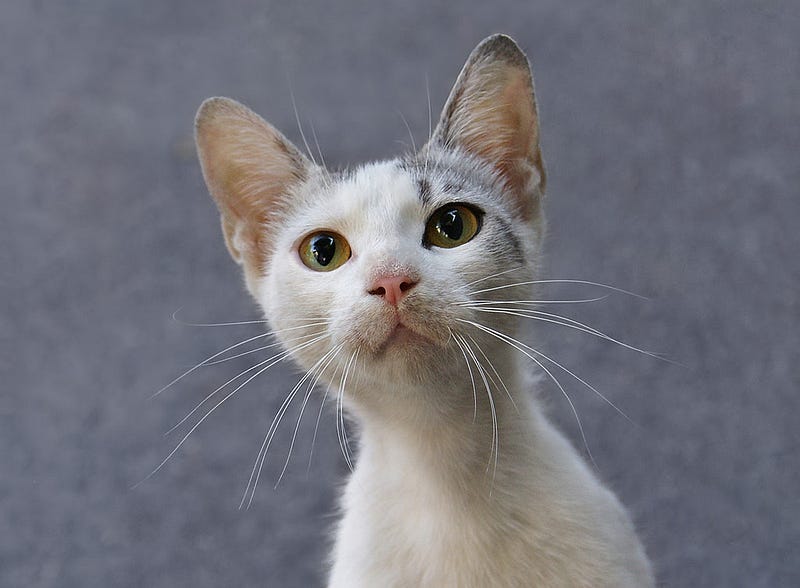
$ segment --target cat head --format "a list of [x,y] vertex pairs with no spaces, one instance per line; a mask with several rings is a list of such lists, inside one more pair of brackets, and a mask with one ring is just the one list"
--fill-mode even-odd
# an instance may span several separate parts
[[220,210],[224,239],[233,258],[242,266],[247,286],[286,347],[303,366],[329,372],[357,356],[363,377],[384,380],[398,378],[422,380],[463,358],[462,340],[483,335],[466,321],[507,328],[500,319],[477,318],[471,302],[509,297],[510,291],[495,286],[530,280],[537,264],[543,225],[541,202],[546,178],[539,148],[539,129],[532,79],[527,58],[510,38],[498,34],[483,41],[471,54],[452,90],[430,140],[418,153],[334,174],[310,161],[277,130],[237,101],[212,97],[201,106],[196,119],[197,147],[206,183]]

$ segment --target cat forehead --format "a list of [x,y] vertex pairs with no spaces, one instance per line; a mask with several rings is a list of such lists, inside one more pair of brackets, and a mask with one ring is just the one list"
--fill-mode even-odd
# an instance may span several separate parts
[[420,216],[420,201],[417,195],[412,177],[393,162],[380,162],[364,165],[354,170],[328,177],[325,181],[307,187],[301,205],[296,208],[290,222],[285,227],[293,237],[316,230],[325,229],[336,231],[350,238],[364,232],[373,232],[376,225],[386,231],[390,226],[401,231]]
[[325,194],[316,201],[317,212],[323,216],[350,217],[368,215],[397,219],[420,214],[428,214],[442,205],[456,201],[487,205],[498,200],[493,194],[497,188],[493,177],[480,165],[461,157],[441,161],[436,156],[420,160],[415,158],[394,160],[367,164],[337,177],[324,190]]
[[351,213],[362,213],[366,211],[383,211],[393,216],[409,209],[418,209],[421,203],[413,176],[394,161],[387,161],[365,165],[346,175],[333,186],[329,202],[332,208],[340,212]]

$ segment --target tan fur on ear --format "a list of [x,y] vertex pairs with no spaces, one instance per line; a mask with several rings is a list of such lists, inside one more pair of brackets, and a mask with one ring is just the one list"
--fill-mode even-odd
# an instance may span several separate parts
[[284,198],[289,190],[307,177],[311,164],[281,133],[245,106],[228,98],[210,98],[203,103],[197,113],[195,124],[195,137],[199,158],[206,183],[219,208],[226,244],[233,258],[244,267],[249,284],[252,277],[262,270],[268,248],[265,241],[269,223],[285,205]]
[[512,39],[504,35],[495,35],[486,39],[474,49],[462,70],[451,92],[431,141],[445,148],[461,148],[491,164],[505,180],[508,186],[520,199],[523,211],[529,208],[526,201],[537,198],[545,189],[545,173],[540,151],[538,117],[531,73],[527,58]]

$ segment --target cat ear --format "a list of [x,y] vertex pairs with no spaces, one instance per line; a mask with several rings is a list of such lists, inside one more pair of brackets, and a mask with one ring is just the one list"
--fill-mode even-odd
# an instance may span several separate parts
[[223,231],[228,249],[234,259],[244,266],[248,280],[254,273],[262,271],[267,251],[265,231],[269,224],[286,206],[285,198],[291,189],[309,175],[312,165],[289,140],[264,120],[242,104],[228,98],[210,98],[200,106],[195,121],[195,140],[205,182],[220,211]]
[[531,208],[545,188],[545,172],[539,146],[539,131],[537,110],[530,67],[525,55],[510,37],[499,34],[488,37],[473,50],[462,70],[451,92],[430,142],[444,148],[460,148],[492,165],[516,197],[523,211],[532,212]]

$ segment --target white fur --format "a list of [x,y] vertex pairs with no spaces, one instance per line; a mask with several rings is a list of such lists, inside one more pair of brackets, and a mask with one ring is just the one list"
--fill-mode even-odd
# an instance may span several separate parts
[[[519,317],[481,312],[475,302],[531,299],[530,288],[517,285],[535,279],[543,227],[541,203],[546,178],[538,144],[538,118],[528,60],[512,40],[498,34],[483,41],[469,57],[428,144],[414,157],[364,166],[351,173],[332,175],[308,162],[281,134],[245,107],[227,99],[212,99],[203,104],[197,116],[197,145],[207,183],[220,208],[226,240],[234,258],[243,265],[247,285],[296,362],[331,388],[337,409],[347,408],[360,424],[358,461],[343,498],[344,515],[338,530],[329,585],[333,588],[415,587],[653,587],[651,568],[625,510],[545,417],[518,361],[528,359],[515,346]],[[423,240],[426,224],[439,207],[456,203],[473,208],[483,221],[475,238],[454,248],[436,248]],[[307,236],[322,230],[336,233],[348,241],[353,256],[332,271],[315,271],[303,264],[298,248]],[[374,285],[381,280],[401,277],[408,288],[395,309]]]
[[[337,537],[330,586],[336,588],[391,586],[650,586],[653,582],[648,562],[621,505],[586,466],[566,440],[547,422],[533,395],[524,388],[514,349],[456,321],[465,317],[509,332],[507,327],[449,303],[470,299],[464,283],[501,271],[487,255],[480,235],[468,244],[449,250],[424,249],[419,243],[426,217],[410,176],[392,162],[368,166],[299,206],[276,236],[276,252],[258,291],[266,314],[276,329],[295,328],[303,317],[316,316],[331,320],[330,338],[298,354],[299,361],[307,368],[341,342],[348,350],[322,376],[336,386],[349,351],[360,346],[361,351],[343,396],[345,404],[357,417],[361,426],[359,459],[343,498],[344,515]],[[490,385],[498,421],[498,458],[494,464],[490,399],[476,371],[476,399],[464,358],[445,332],[420,355],[412,349],[389,349],[375,354],[368,350],[386,338],[387,305],[367,291],[375,269],[396,266],[418,273],[421,282],[413,292],[421,316],[408,315],[410,324],[441,321],[454,331],[470,334],[496,367],[517,408],[499,386]],[[314,272],[303,266],[296,252],[297,240],[319,227],[345,234],[353,251],[352,259],[334,272]],[[406,363],[412,360],[418,364],[410,373]],[[524,274],[505,281],[524,280]]]

